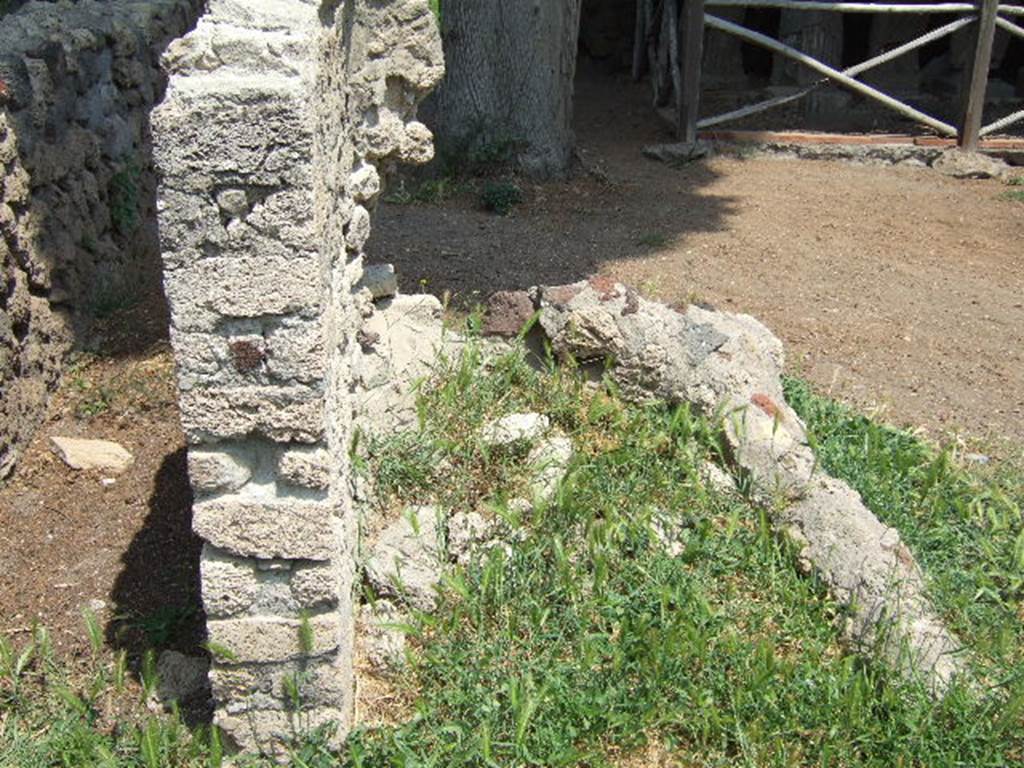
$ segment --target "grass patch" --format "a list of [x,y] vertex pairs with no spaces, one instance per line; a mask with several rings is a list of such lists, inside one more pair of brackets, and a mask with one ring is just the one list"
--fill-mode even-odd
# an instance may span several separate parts
[[786,381],[787,399],[806,422],[815,440],[819,458],[825,470],[843,479],[860,492],[869,508],[888,524],[898,528],[925,571],[934,601],[948,623],[987,665],[994,680],[1010,669],[1019,678],[1024,676],[1024,522],[1021,510],[1024,505],[1024,473],[1011,466],[969,471],[958,464],[951,449],[939,450],[907,433],[879,424],[832,400],[816,396],[804,381]]
[[176,403],[176,392],[173,361],[168,350],[160,350],[125,365],[110,361],[88,353],[74,352],[68,358],[65,373],[65,383],[62,392],[75,416],[86,421],[108,414],[128,416],[158,409],[174,407]]
[[152,688],[134,684],[123,652],[109,659],[102,655],[102,634],[94,617],[86,614],[86,628],[93,654],[80,665],[57,662],[46,630],[36,628],[29,639],[18,645],[0,636],[0,766],[39,768],[59,766],[118,768],[125,767],[164,768],[171,765],[186,768],[206,768],[220,764],[221,747],[218,735],[207,729],[189,730],[175,713],[160,717],[149,712],[143,703]]
[[453,176],[446,176],[435,179],[430,179],[417,183],[411,183],[407,184],[405,179],[400,179],[396,187],[387,193],[383,198],[385,202],[402,205],[417,204],[439,204],[461,193],[465,185]]
[[1002,193],[1000,197],[1005,200],[1015,202],[1024,203],[1024,189],[1015,189],[1011,190],[1008,190]]
[[[545,766],[614,764],[613,757],[656,742],[684,766],[903,766],[1005,765],[1022,756],[1020,661],[1013,652],[990,658],[1004,675],[992,689],[977,697],[956,690],[940,702],[871,661],[847,652],[837,640],[842,613],[813,580],[799,577],[791,556],[773,535],[764,516],[738,496],[722,497],[703,485],[698,467],[718,450],[716,430],[687,410],[623,405],[609,387],[586,388],[571,369],[537,373],[517,353],[489,364],[472,356],[452,365],[422,391],[420,432],[370,447],[385,504],[433,503],[503,514],[517,476],[517,457],[490,456],[474,436],[492,418],[515,411],[539,410],[573,438],[579,453],[556,501],[512,522],[523,537],[507,552],[495,548],[448,576],[438,612],[418,618],[408,674],[400,682],[419,694],[415,718],[403,725],[359,732],[349,741],[343,765]],[[869,483],[902,490],[901,472],[912,473],[916,497],[935,502],[929,509],[936,528],[959,526],[937,521],[953,512],[937,500],[950,498],[952,481],[925,446],[902,434],[892,438],[898,456],[881,463],[861,433],[839,426],[855,413],[811,410],[831,406],[790,381],[791,394],[813,419],[824,452],[875,468]],[[1008,604],[975,609],[972,643],[1013,620]],[[948,575],[959,590],[991,569],[976,564],[970,575]],[[652,530],[655,519],[676,541],[675,555]],[[912,546],[930,542],[927,525],[907,533]],[[995,578],[1001,601],[1012,601],[1007,585]],[[978,544],[995,533],[989,528],[972,535]],[[968,552],[954,563],[967,568]]]

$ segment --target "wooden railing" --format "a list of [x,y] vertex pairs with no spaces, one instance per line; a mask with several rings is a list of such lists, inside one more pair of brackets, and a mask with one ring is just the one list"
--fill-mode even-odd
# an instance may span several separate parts
[[[980,138],[1024,119],[1024,110],[1017,111],[987,125],[981,125],[995,31],[998,27],[1024,39],[1024,28],[1010,19],[1024,16],[1024,6],[1000,4],[998,0],[981,0],[977,4],[958,2],[887,3],[883,2],[817,2],[813,0],[638,0],[633,75],[639,79],[646,57],[652,64],[656,103],[675,100],[677,133],[683,141],[696,141],[697,131],[793,102],[832,82],[878,102],[888,108],[933,129],[941,135],[956,138],[961,148],[976,149]],[[840,70],[769,36],[706,12],[708,8],[772,8],[821,12],[888,14],[961,14],[958,19],[856,65]],[[766,100],[711,117],[699,118],[704,29],[708,26],[796,61],[824,77],[796,92]],[[962,95],[960,121],[954,126],[928,114],[860,80],[857,76],[969,26],[973,28],[972,44]],[[665,81],[666,65],[670,77]]]

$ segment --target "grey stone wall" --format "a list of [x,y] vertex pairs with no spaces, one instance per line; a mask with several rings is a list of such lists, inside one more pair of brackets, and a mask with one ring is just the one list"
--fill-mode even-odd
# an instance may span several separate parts
[[196,494],[194,528],[206,542],[202,559],[203,596],[214,659],[212,678],[217,722],[242,748],[274,753],[296,728],[334,721],[342,737],[350,727],[353,701],[353,589],[358,535],[349,458],[354,412],[354,370],[362,353],[355,339],[362,315],[372,311],[369,292],[357,287],[383,162],[430,160],[433,136],[414,118],[416,105],[444,73],[439,37],[425,0],[353,0],[345,3],[304,0],[212,0],[194,32],[171,46],[164,60],[172,75],[167,99],[154,113],[155,154],[162,175],[159,222],[184,427],[189,446],[189,471]]
[[195,21],[199,0],[83,0],[77,4],[32,2],[4,17],[0,26],[0,465],[0,478],[7,474],[43,416],[48,394],[59,379],[61,358],[75,337],[87,333],[90,317],[108,305],[129,301],[139,284],[159,264],[155,225],[155,180],[150,157],[148,112],[162,94],[164,83],[158,56],[168,41],[184,33]]

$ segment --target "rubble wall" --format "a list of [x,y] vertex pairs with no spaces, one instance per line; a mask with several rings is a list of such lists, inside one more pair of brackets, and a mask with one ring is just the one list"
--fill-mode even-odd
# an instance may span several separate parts
[[197,0],[82,0],[76,4],[32,2],[5,16],[0,24],[0,394],[0,478],[8,473],[45,413],[46,402],[59,377],[62,356],[75,338],[87,335],[90,318],[114,306],[132,301],[145,277],[157,274],[158,252],[155,223],[155,184],[150,153],[149,110],[162,96],[165,79],[159,68],[159,55],[168,42],[191,28],[201,3]]
[[298,727],[334,722],[341,738],[350,727],[352,712],[353,587],[357,540],[349,458],[353,418],[353,369],[361,352],[355,336],[363,314],[370,311],[370,294],[358,287],[372,209],[379,194],[381,162],[430,160],[433,137],[414,117],[416,105],[444,73],[439,35],[425,0],[358,0],[322,3],[305,0],[212,0],[194,32],[171,46],[164,60],[172,76],[166,101],[154,113],[155,156],[162,175],[159,222],[184,427],[189,446],[189,470],[195,493],[194,528],[205,541],[202,563],[203,596],[214,663],[211,675],[218,723],[242,748],[274,753]]

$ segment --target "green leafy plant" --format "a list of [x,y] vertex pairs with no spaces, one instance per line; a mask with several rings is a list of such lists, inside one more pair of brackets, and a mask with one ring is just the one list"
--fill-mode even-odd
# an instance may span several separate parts
[[523,201],[523,192],[514,182],[506,180],[499,181],[489,181],[482,187],[480,199],[484,209],[501,215],[506,215],[512,211],[514,207]]
[[655,249],[661,249],[668,245],[670,239],[665,234],[657,232],[650,232],[642,235],[638,238],[637,243],[642,246]]
[[119,234],[126,237],[132,235],[137,229],[140,218],[140,191],[141,169],[134,160],[129,160],[123,164],[122,168],[111,177],[108,192],[111,221]]

